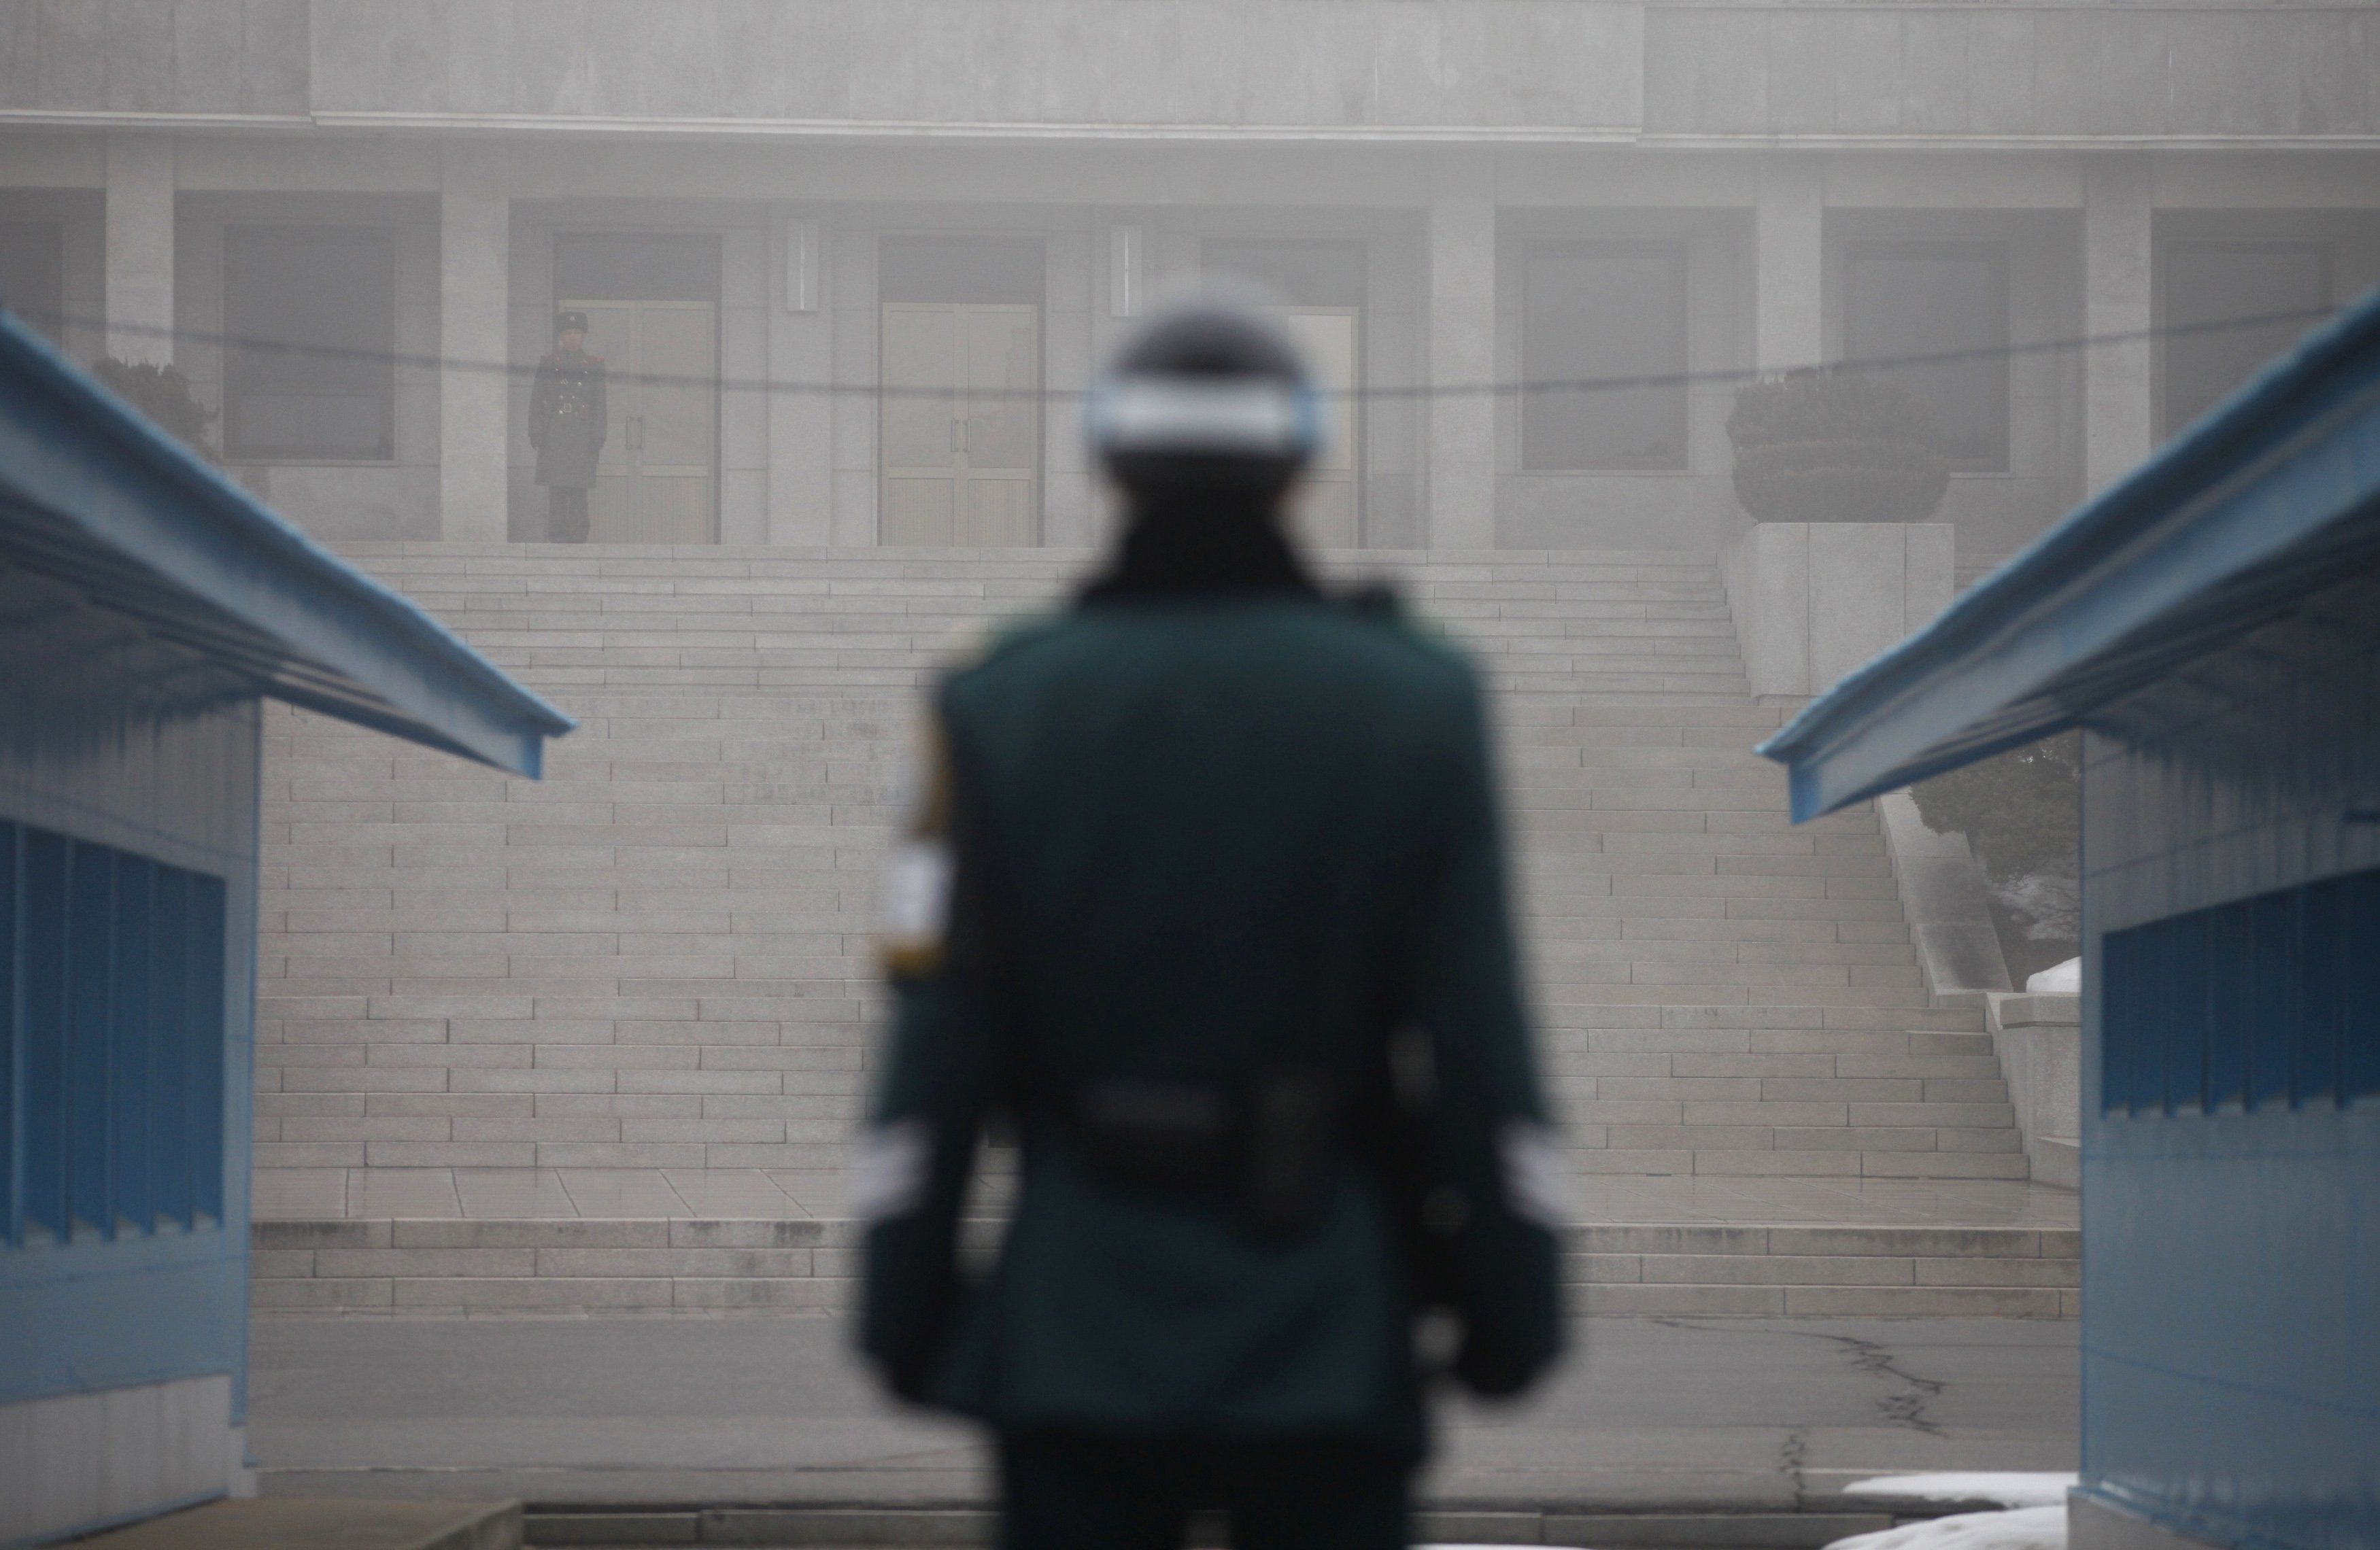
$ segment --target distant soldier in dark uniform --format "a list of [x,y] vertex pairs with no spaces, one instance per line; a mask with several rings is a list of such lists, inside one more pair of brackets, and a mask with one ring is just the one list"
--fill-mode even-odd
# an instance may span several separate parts
[[[1318,438],[1318,405],[1286,339],[1255,315],[1210,304],[1155,322],[1092,396],[1092,439],[1131,507],[1119,552],[1062,614],[1015,628],[941,683],[931,705],[931,771],[888,878],[886,959],[898,1010],[854,1179],[854,1211],[867,1222],[861,1346],[895,1393],[984,1420],[996,1433],[1008,1550],[1175,1550],[1190,1512],[1224,1509],[1240,1547],[1385,1549],[1407,1544],[1409,1478],[1426,1450],[1424,1316],[1438,1312],[1453,1375],[1482,1394],[1518,1392],[1559,1353],[1559,1169],[1523,1009],[1481,687],[1470,663],[1385,598],[1327,598],[1283,537],[1283,496]],[[987,1121],[1018,1138],[1022,1187],[995,1269],[963,1271],[955,1234]]]
[[549,490],[548,539],[558,542],[585,542],[589,535],[588,492],[595,484],[598,460],[608,431],[605,363],[584,349],[588,321],[582,311],[565,311],[556,320],[556,348],[539,362],[529,406],[528,439],[538,454],[536,481]]

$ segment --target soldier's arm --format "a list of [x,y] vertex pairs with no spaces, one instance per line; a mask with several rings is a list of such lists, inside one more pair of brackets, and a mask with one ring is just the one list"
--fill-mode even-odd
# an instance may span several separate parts
[[594,427],[594,443],[599,450],[609,438],[607,368],[599,360],[593,369],[590,412]]
[[1463,724],[1440,798],[1438,861],[1421,914],[1409,993],[1412,1020],[1431,1040],[1434,1098],[1431,1107],[1436,1170],[1447,1193],[1436,1208],[1453,1231],[1459,1308],[1465,1332],[1455,1372],[1470,1387],[1490,1395],[1518,1392],[1550,1365],[1563,1343],[1559,1270],[1563,1206],[1560,1165],[1533,1056],[1509,903],[1503,836],[1485,720],[1475,684],[1460,712]]
[[528,417],[528,440],[533,449],[540,446],[550,408],[551,371],[541,362],[534,375]]
[[990,940],[988,887],[980,817],[938,725],[929,785],[888,868],[883,961],[894,1005],[885,1058],[853,1174],[853,1207],[865,1225],[860,1345],[892,1391],[912,1399],[923,1398],[960,1294],[956,1238],[980,1132],[1002,1088],[1004,1037],[997,969]]

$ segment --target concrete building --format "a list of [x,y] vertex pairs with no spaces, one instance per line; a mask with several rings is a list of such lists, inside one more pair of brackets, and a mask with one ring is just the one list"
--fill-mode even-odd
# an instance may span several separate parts
[[[2380,279],[2380,43],[2362,6],[1689,5],[1596,0],[1237,0],[1119,6],[1115,0],[685,0],[664,6],[316,0],[25,0],[0,25],[0,282],[20,312],[61,317],[73,351],[173,357],[202,386],[238,477],[317,535],[341,539],[538,539],[545,530],[523,427],[527,382],[487,369],[534,363],[558,305],[593,309],[592,347],[621,369],[688,380],[616,394],[597,536],[644,541],[861,545],[1081,544],[1100,521],[1071,415],[966,397],[983,387],[1078,388],[1125,317],[1183,277],[1235,271],[1281,296],[1335,382],[1379,389],[1739,369],[2011,345],[2324,307]],[[1374,547],[1719,550],[1743,523],[1728,491],[1727,381],[1603,394],[1363,402],[1308,507],[1319,536]],[[1948,363],[1908,374],[1953,443],[1959,472],[1945,511],[1968,564],[2002,558],[2204,406],[2295,331],[2265,330]],[[930,405],[877,401],[878,384],[948,390]],[[221,337],[361,353],[309,357],[224,345]],[[754,389],[758,382],[847,385],[850,396]]]
[[2082,1480],[2070,1516],[2078,1550],[2370,1544],[2380,1523],[2380,1239],[2369,1228],[2380,1169],[2380,297],[2373,298],[2083,510],[1918,636],[1814,705],[1765,750],[1791,769],[1796,815],[1813,817],[2018,742],[2084,728],[2082,856],[2085,917],[2082,1153],[2084,1244]]
[[[1248,276],[1280,296],[1345,409],[1298,520],[1342,565],[1392,571],[1482,654],[1500,684],[1551,1063],[1604,1219],[1576,1260],[1599,1307],[1659,1312],[2072,1312],[2074,1199],[2034,1180],[2032,1156],[2071,1157],[2072,1121],[2014,1103],[1994,1045],[2005,968],[1944,971],[1914,871],[1865,810],[1797,831],[1751,741],[2151,450],[2323,308],[2380,278],[2380,20],[2362,7],[1605,3],[1601,0],[25,0],[0,18],[0,291],[78,353],[174,359],[206,400],[236,479],[440,615],[587,723],[540,787],[383,749],[302,714],[270,726],[259,1109],[260,1298],[273,1307],[771,1306],[840,1297],[836,1165],[868,1061],[869,895],[917,688],[957,633],[1054,595],[1107,521],[1066,398],[1158,294],[1199,275]],[[1939,520],[1917,529],[1745,536],[1725,428],[1740,373],[1912,354],[1958,357],[1902,370],[1957,454]],[[526,427],[529,373],[563,306],[586,310],[615,381],[591,546],[550,545]],[[1488,383],[1615,378],[1626,390],[1510,394]]]
[[245,1420],[261,699],[268,696],[533,778],[543,742],[570,724],[403,601],[308,543],[73,370],[19,323],[0,319],[0,1544],[42,1543],[237,1491],[246,1476]]

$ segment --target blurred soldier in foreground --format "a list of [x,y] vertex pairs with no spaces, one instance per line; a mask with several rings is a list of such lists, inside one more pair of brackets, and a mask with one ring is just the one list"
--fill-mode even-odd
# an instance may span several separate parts
[[588,319],[582,311],[565,311],[556,320],[556,348],[540,361],[534,379],[528,414],[528,436],[537,456],[536,482],[549,490],[548,538],[552,542],[586,542],[589,537],[588,495],[596,479],[598,460],[608,433],[606,368],[602,358],[584,351]]
[[[1427,1447],[1418,1324],[1434,1308],[1453,1315],[1452,1374],[1481,1394],[1516,1393],[1559,1352],[1556,1167],[1520,998],[1480,685],[1467,662],[1379,597],[1329,599],[1282,537],[1283,496],[1318,437],[1318,409],[1291,346],[1257,315],[1213,305],[1184,309],[1151,325],[1092,396],[1091,437],[1130,503],[1121,551],[1064,613],[1014,629],[941,683],[931,708],[932,772],[891,876],[886,961],[898,1001],[889,1054],[855,1174],[855,1207],[867,1223],[862,1346],[897,1394],[982,1419],[996,1432],[1009,1550],[1175,1550],[1192,1510],[1228,1509],[1241,1547],[1404,1546],[1410,1476]],[[999,1113],[1021,1143],[1021,1194],[995,1270],[970,1279],[953,1241],[981,1131]]]

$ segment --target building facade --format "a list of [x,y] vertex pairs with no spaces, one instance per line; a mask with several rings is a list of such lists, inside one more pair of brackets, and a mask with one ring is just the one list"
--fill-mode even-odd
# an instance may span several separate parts
[[[684,0],[665,6],[348,0],[27,0],[0,19],[0,292],[80,356],[173,360],[193,380],[237,478],[327,539],[543,539],[548,529],[528,427],[528,378],[560,308],[582,309],[617,382],[592,511],[597,541],[972,548],[1087,542],[1104,519],[1069,401],[1130,320],[1172,285],[1222,272],[1259,281],[1286,306],[1327,382],[1354,389],[1300,518],[1332,546],[1718,551],[1742,530],[1725,425],[1740,374],[1844,359],[1949,356],[1898,375],[1935,414],[1956,468],[1944,508],[1966,568],[2007,555],[2209,404],[2311,319],[2380,277],[2380,16],[2359,6],[1632,4],[1596,0]],[[1608,379],[1627,389],[1495,394],[1486,383]]]

